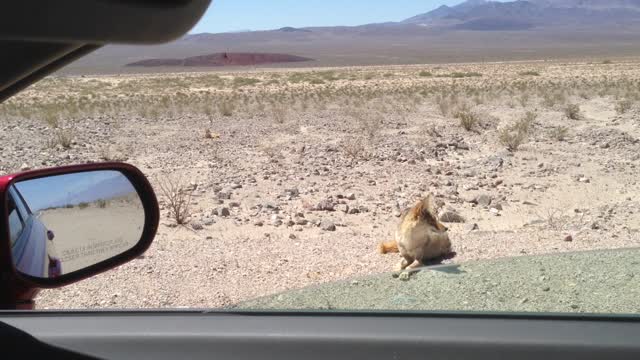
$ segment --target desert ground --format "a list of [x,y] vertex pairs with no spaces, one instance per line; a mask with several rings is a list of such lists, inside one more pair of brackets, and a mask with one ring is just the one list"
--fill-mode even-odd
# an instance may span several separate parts
[[53,76],[0,106],[1,173],[58,165],[111,160],[125,161],[140,167],[154,184],[163,214],[156,241],[145,255],[117,269],[62,289],[42,291],[37,301],[39,308],[130,308],[223,307],[260,296],[316,284],[391,271],[399,260],[398,254],[381,255],[377,251],[378,242],[391,239],[400,211],[428,192],[435,194],[447,218],[458,222],[447,224],[455,253],[444,263],[585,250],[636,247],[640,244],[640,206],[638,180],[640,161],[640,59],[516,62],[291,69],[278,68],[208,73],[170,73],[137,75]]

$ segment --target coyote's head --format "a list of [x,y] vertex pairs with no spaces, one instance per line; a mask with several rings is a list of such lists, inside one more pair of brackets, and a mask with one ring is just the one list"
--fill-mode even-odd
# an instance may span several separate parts
[[420,220],[424,221],[432,226],[439,231],[443,232],[448,230],[443,224],[438,221],[436,206],[435,200],[433,194],[429,194],[422,199],[411,209],[410,215],[415,221]]

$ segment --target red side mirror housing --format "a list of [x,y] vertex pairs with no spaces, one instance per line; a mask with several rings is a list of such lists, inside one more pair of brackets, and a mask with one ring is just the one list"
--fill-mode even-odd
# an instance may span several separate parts
[[159,209],[154,191],[147,179],[136,167],[128,164],[112,162],[42,169],[0,177],[0,309],[33,308],[33,300],[39,289],[61,287],[101,273],[135,259],[148,249],[156,233],[159,221]]

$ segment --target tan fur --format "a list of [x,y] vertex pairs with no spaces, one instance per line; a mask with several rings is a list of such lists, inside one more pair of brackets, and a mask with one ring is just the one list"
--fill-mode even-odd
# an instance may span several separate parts
[[398,253],[399,251],[398,244],[395,239],[387,242],[381,242],[378,246],[378,252],[381,254],[394,253]]
[[400,269],[411,268],[422,266],[423,262],[435,258],[448,254],[451,250],[451,243],[445,226],[438,221],[435,207],[435,202],[433,197],[430,193],[413,207],[403,212],[399,223],[395,233],[395,242],[387,242],[379,244],[379,251],[382,253],[392,252],[389,250],[397,247],[403,259],[399,266]]

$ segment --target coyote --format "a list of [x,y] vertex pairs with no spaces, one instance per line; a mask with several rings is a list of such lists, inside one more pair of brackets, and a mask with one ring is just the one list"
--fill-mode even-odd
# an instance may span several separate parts
[[399,270],[403,270],[408,267],[412,269],[422,266],[424,261],[442,256],[451,252],[451,243],[447,233],[447,228],[438,221],[436,213],[434,198],[430,193],[411,208],[407,209],[401,214],[401,218],[395,233],[395,240],[387,242],[380,243],[378,247],[379,252],[383,254],[393,252],[400,252],[403,258],[399,266]]

